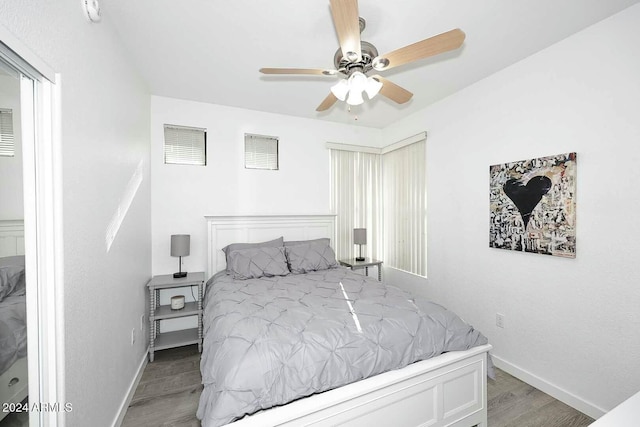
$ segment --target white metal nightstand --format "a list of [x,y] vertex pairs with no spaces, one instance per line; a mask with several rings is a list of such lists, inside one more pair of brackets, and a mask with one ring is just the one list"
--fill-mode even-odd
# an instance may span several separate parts
[[351,268],[351,270],[361,269],[363,268],[365,269],[365,273],[368,277],[368,271],[369,267],[376,266],[378,275],[378,281],[382,281],[382,275],[381,266],[383,262],[375,259],[365,258],[365,261],[358,261],[355,259],[340,260],[339,263],[344,266]]
[[[174,278],[172,274],[155,276],[148,282],[150,301],[149,319],[150,327],[149,361],[153,363],[155,351],[193,344],[198,344],[199,351],[202,352],[202,307],[204,276],[204,272],[189,272],[185,278]],[[181,310],[172,310],[170,305],[160,305],[160,290],[187,287],[198,286],[197,301],[186,303]],[[197,316],[198,328],[159,333],[159,320],[187,317],[188,316]]]

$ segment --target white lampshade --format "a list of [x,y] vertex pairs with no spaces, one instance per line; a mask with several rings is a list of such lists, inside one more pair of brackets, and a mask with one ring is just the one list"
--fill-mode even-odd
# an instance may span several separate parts
[[179,235],[171,235],[171,256],[188,256],[190,253],[190,235],[183,234]]
[[331,91],[340,101],[344,101],[349,91],[349,85],[347,81],[348,80],[340,80],[338,83],[331,87]]
[[379,92],[382,88],[383,84],[372,77],[367,78],[367,83],[365,89],[365,90],[369,98],[369,99],[373,99]]

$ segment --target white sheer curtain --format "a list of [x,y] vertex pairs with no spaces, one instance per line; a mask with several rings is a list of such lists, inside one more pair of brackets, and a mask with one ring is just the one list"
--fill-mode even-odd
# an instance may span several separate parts
[[385,255],[383,260],[387,266],[393,267],[426,277],[426,142],[425,139],[386,153],[382,155],[384,194],[384,227]]
[[367,243],[363,248],[363,256],[376,259],[381,259],[383,250],[382,227],[382,180],[381,155],[377,154],[331,149],[331,204],[332,212],[336,214],[336,231],[337,241],[333,244],[338,259],[354,258],[356,254],[356,249],[353,243],[353,228],[367,228]]

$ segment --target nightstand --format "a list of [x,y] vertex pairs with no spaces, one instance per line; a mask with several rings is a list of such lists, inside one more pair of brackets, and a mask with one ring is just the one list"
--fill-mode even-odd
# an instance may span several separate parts
[[[189,272],[185,278],[174,278],[172,274],[154,276],[148,283],[150,299],[150,308],[149,312],[150,330],[149,359],[152,363],[154,359],[154,352],[160,350],[176,347],[197,344],[200,352],[202,351],[202,307],[204,276],[204,272]],[[172,310],[170,305],[160,305],[160,290],[194,286],[198,287],[196,301],[186,303],[181,310]],[[188,316],[197,316],[198,328],[159,333],[159,320],[179,318]]]
[[339,263],[344,266],[351,268],[351,270],[361,269],[363,268],[365,269],[365,273],[368,277],[368,271],[369,267],[376,266],[378,274],[378,281],[382,281],[382,277],[381,266],[383,262],[375,259],[365,258],[365,261],[358,261],[355,259],[340,260]]

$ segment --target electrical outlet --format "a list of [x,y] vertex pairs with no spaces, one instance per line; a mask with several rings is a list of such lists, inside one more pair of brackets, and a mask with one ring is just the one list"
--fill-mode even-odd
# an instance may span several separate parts
[[505,327],[504,322],[505,322],[505,318],[504,314],[498,313],[496,313],[496,326],[500,328],[504,328]]
[[133,346],[135,344],[136,338],[135,328],[132,328],[131,333],[131,345]]

